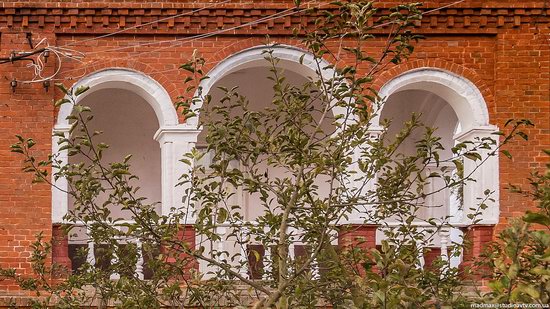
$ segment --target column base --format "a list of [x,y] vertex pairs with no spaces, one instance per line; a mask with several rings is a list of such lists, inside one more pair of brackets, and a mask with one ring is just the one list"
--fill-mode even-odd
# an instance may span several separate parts
[[68,243],[68,234],[66,233],[62,224],[54,224],[52,227],[52,263],[62,266],[63,269],[59,271],[59,273],[53,275],[59,276],[63,276],[63,274],[67,272],[71,272],[72,268],[72,264],[71,260],[69,256]]
[[464,239],[463,260],[459,267],[461,273],[463,278],[479,281],[484,277],[491,274],[491,270],[486,267],[478,267],[474,264],[480,257],[489,244],[493,241],[494,225],[471,225],[473,226],[466,227],[462,229],[464,234]]
[[349,248],[351,247],[365,249],[369,249],[376,248],[376,237],[377,225],[365,224],[351,224],[347,225],[344,225],[340,228],[338,236],[338,244],[341,249]]
[[[182,271],[184,276],[187,278],[191,278],[191,271],[198,271],[199,267],[198,261],[193,257],[183,252],[182,251],[178,244],[167,245],[169,246],[164,245],[161,247],[161,251],[166,257],[165,261],[168,263],[182,263],[183,267]],[[193,250],[196,248],[195,233],[193,225],[182,225],[179,229],[175,234],[176,242],[183,245],[184,244]]]

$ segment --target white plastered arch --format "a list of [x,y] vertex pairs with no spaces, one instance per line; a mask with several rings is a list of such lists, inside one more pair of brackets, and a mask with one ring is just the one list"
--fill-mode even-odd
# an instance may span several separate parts
[[[307,78],[318,79],[320,73],[322,78],[326,81],[332,80],[336,77],[335,72],[327,61],[316,58],[309,52],[293,46],[287,45],[260,45],[243,50],[226,58],[219,63],[211,70],[206,74],[209,78],[202,81],[200,87],[203,95],[208,94],[216,83],[225,76],[234,72],[249,68],[261,66],[270,66],[265,57],[267,56],[266,51],[272,51],[272,55],[281,61],[277,64],[278,68],[291,71]],[[200,115],[199,111],[202,106],[202,101],[199,100],[191,107],[197,116],[188,120],[187,124],[191,126],[197,127]],[[334,114],[345,114],[345,108],[338,107],[334,107]]]
[[[161,127],[168,126],[173,126],[178,124],[178,116],[171,99],[166,90],[156,81],[143,73],[127,69],[119,68],[112,68],[93,73],[83,78],[73,85],[74,90],[80,86],[87,86],[91,89],[78,98],[81,100],[89,94],[100,89],[113,88],[128,90],[142,97],[150,104],[154,111]],[[60,109],[55,127],[61,127],[69,124],[67,118],[72,113],[72,106],[69,104],[63,104]]]
[[[458,117],[459,129],[454,138],[458,142],[489,137],[498,140],[493,133],[499,129],[490,123],[488,108],[483,96],[477,87],[469,80],[463,77],[441,69],[433,68],[419,68],[404,73],[391,80],[382,87],[379,93],[380,97],[385,100],[394,93],[409,90],[424,90],[434,93],[446,101],[452,108]],[[478,168],[475,167],[475,162],[468,160],[464,163],[465,174],[473,170],[473,178],[477,182],[467,184],[464,189],[464,213],[458,218],[454,218],[456,224],[472,224],[466,215],[470,208],[478,208],[479,198],[484,197],[484,191],[488,189],[495,193],[491,196],[496,202],[487,201],[488,207],[478,219],[482,220],[477,224],[497,224],[499,220],[499,176],[498,155],[488,157],[485,163]],[[384,107],[384,105],[370,124],[374,127],[379,127],[381,114]],[[491,150],[481,150],[484,157],[493,150]]]
[[[184,189],[175,187],[181,174],[186,172],[186,168],[176,163],[182,155],[193,147],[198,135],[198,131],[185,125],[179,124],[177,112],[167,91],[154,79],[140,72],[124,68],[111,68],[89,74],[71,86],[75,89],[80,86],[89,86],[89,90],[78,98],[79,101],[94,92],[103,89],[122,89],[130,91],[142,97],[153,108],[160,127],[153,138],[159,142],[161,150],[162,208],[162,214],[168,213],[172,207],[176,205]],[[63,222],[63,217],[68,211],[68,196],[66,192],[68,187],[66,179],[60,178],[55,181],[52,190],[52,219],[53,223]],[[60,107],[56,123],[53,129],[54,133],[62,133],[68,137],[70,126],[68,117],[72,112],[73,105],[65,104]],[[54,136],[52,142],[52,152],[62,164],[68,164],[67,150],[60,150],[59,138]]]
[[[459,120],[462,134],[472,129],[489,126],[489,115],[486,103],[480,91],[472,82],[465,78],[450,72],[444,70],[431,68],[421,68],[406,72],[398,76],[387,83],[382,87],[379,93],[380,97],[387,99],[390,95],[401,91],[410,90],[427,90],[437,95],[449,103],[455,112]],[[377,117],[373,119],[372,125],[379,125],[380,118],[380,112]]]

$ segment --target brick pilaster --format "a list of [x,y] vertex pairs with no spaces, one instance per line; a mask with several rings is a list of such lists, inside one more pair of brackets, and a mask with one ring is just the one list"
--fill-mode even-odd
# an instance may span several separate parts
[[[338,238],[338,245],[340,250],[347,251],[351,254],[348,261],[349,265],[354,271],[362,276],[366,274],[364,266],[366,261],[364,254],[369,255],[368,251],[371,249],[376,248],[376,233],[377,227],[376,225],[362,224],[352,224],[348,225],[345,225],[340,228]],[[361,253],[357,252],[356,249],[360,249]]]
[[363,224],[365,225],[357,224],[351,224],[343,226],[342,227],[339,232],[338,239],[339,247],[342,248],[354,247],[358,247],[362,249],[370,249],[376,247],[376,235],[377,225]]
[[[475,260],[479,258],[488,244],[493,240],[494,226],[492,225],[473,225],[463,229],[465,245],[463,251],[463,260],[460,266],[461,270],[471,269]],[[472,279],[481,279],[484,273],[489,270],[485,269],[477,269],[471,275]]]
[[70,271],[72,265],[69,257],[68,242],[68,235],[63,228],[63,225],[57,224],[52,225],[52,262],[56,264],[61,265],[65,267]]
[[[174,245],[168,246],[162,246],[162,252],[166,257],[166,262],[170,263],[174,263],[178,262],[185,261],[183,271],[185,276],[189,276],[190,270],[198,270],[199,265],[197,260],[189,255],[182,252],[178,245]],[[196,234],[193,225],[185,225],[180,227],[175,236],[177,242],[183,244],[187,245],[190,249],[195,249],[196,243],[195,238]]]

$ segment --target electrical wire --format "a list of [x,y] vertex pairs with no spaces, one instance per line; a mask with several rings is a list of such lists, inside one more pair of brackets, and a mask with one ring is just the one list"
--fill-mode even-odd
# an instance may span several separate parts
[[[310,9],[306,9],[296,10],[294,8],[290,8],[274,14],[246,23],[240,25],[214,31],[202,34],[195,35],[179,39],[167,40],[162,41],[150,42],[135,45],[127,46],[104,50],[96,51],[87,54],[90,55],[101,53],[124,50],[126,49],[167,43],[192,41],[213,36],[230,31],[245,27],[250,26],[269,21],[300,13],[301,13]],[[312,2],[317,2],[317,0],[313,0]]]
[[[169,46],[139,53],[135,56],[142,56],[146,54],[152,53],[168,49],[173,47],[180,46],[184,43],[192,42],[197,40],[214,36],[226,32],[272,20],[300,13],[309,9],[309,8],[298,10],[293,9],[295,8],[292,8],[261,18],[257,20],[240,25],[207,33],[179,39],[151,42],[129,46],[121,47],[88,53],[88,55],[102,53],[125,50],[126,49],[167,43],[171,45]],[[422,16],[459,4],[466,0],[460,0],[449,4],[426,11],[420,14]],[[374,26],[373,28],[381,28],[397,22],[395,21],[392,21]],[[77,70],[81,70],[99,62],[95,62],[83,68],[74,69]],[[178,68],[170,69],[161,72],[168,72],[178,70]],[[313,0],[305,4],[311,4],[318,1]],[[153,72],[156,74],[160,74],[160,72]],[[326,3],[323,5],[327,5],[331,3]],[[69,79],[73,79],[77,77],[72,77]],[[292,10],[294,12],[287,13]],[[116,59],[111,59],[111,61]]]
[[163,18],[143,24],[137,25],[117,31],[92,38],[66,44],[60,47],[72,46],[76,44],[80,44],[108,37],[122,33],[131,30],[136,29],[160,22],[185,16],[194,14],[204,10],[228,3],[233,0],[227,0],[207,6],[187,12],[167,17]]
[[[66,58],[82,62],[81,59],[85,56],[83,53],[67,48],[50,46],[48,43],[46,38],[43,38],[35,47],[35,49],[42,44],[46,44],[46,46],[42,52],[37,56],[35,61],[34,61],[26,66],[34,70],[34,78],[31,80],[22,80],[17,82],[24,84],[38,83],[54,79],[58,75],[62,68],[63,58]],[[42,74],[44,70],[46,61],[46,52],[51,52],[57,59],[57,65],[55,70],[53,74],[47,77],[43,77]]]
[[[123,47],[121,47],[105,50],[89,53],[87,55],[99,53],[103,53],[123,50],[125,49],[167,43],[171,45],[155,49],[150,51],[142,52],[138,52],[135,56],[139,56],[164,50],[190,42],[209,37],[215,36],[222,33],[257,24],[301,13],[310,9],[308,8],[297,10],[295,8],[291,8],[247,23],[232,27],[215,31],[183,38],[179,39],[167,40],[147,43]],[[107,60],[101,60],[95,61],[85,66],[66,71],[64,72],[66,73],[74,71],[83,70],[93,65],[96,65],[102,62],[107,62],[114,61],[118,59],[124,59],[127,57],[120,57],[118,58],[111,58]],[[68,77],[60,79],[61,80],[76,79],[86,74],[84,72],[81,76],[75,77]],[[317,0],[313,0],[306,3],[309,4],[319,1]],[[326,3],[323,5],[327,5],[330,3]]]
[[[137,52],[135,56],[141,56],[179,46],[183,44],[218,35],[223,33],[293,15],[301,13],[310,9],[311,7],[298,10],[294,8],[290,8],[274,14],[260,18],[256,20],[236,26],[183,38],[145,43],[91,52],[86,54],[66,47],[96,40],[116,35],[126,31],[143,27],[152,24],[179,17],[196,13],[203,10],[230,2],[232,0],[225,0],[225,1],[191,11],[175,15],[140,25],[138,25],[96,37],[67,44],[60,46],[48,46],[47,50],[51,51],[57,57],[59,64],[62,64],[61,56],[84,63],[82,60],[85,56],[102,53],[119,51],[131,48],[163,44],[169,44],[169,46],[159,48],[149,51],[141,52]],[[22,81],[22,83],[30,83],[41,82],[47,80],[60,80],[75,79],[84,75],[85,73],[77,77],[68,77],[59,79],[55,79],[61,69],[60,65],[58,67],[53,75],[43,78],[42,75],[44,64],[41,58],[42,54],[37,57],[37,63],[30,64],[26,65],[34,69],[36,79],[29,81]],[[428,14],[456,5],[466,0],[460,0],[422,13],[421,12],[420,16]],[[99,64],[102,61],[113,61],[121,58],[111,58],[108,60],[98,60],[81,67],[66,71],[64,73],[80,70],[84,70],[93,65]],[[381,28],[398,22],[391,21],[374,26],[373,28]],[[162,71],[153,72],[152,74],[160,74],[166,72],[179,70],[179,67]],[[303,4],[309,6],[319,0],[313,0]],[[37,45],[38,46],[46,42],[43,38]],[[327,5],[331,3],[325,3],[319,6]]]
[[[467,0],[460,0],[446,5],[423,12],[418,15],[422,16],[427,15],[440,10],[465,2]],[[391,25],[391,24],[398,23],[395,21],[391,21],[389,22],[384,23],[371,27],[374,29],[376,29]],[[151,74],[161,74],[169,72],[181,70],[178,68],[173,68],[171,69],[170,69],[159,71],[152,72]],[[204,34],[202,35],[198,35],[197,38],[194,38],[188,41],[195,41],[196,39],[200,39],[203,38],[199,36],[202,36],[209,37],[213,35]],[[164,49],[169,48],[167,47],[159,49],[157,49],[152,51],[140,53],[139,55],[141,55],[153,52],[157,52]],[[174,42],[174,40],[172,40],[168,42]],[[234,27],[232,28],[237,28],[238,26]],[[227,30],[230,31],[234,29],[232,29]],[[179,42],[183,41],[183,38],[181,41],[177,41]],[[280,11],[279,14],[281,13]],[[283,17],[285,16],[280,16]],[[188,39],[190,38],[185,38]]]
[[[26,66],[34,70],[34,78],[30,80],[17,81],[24,84],[43,82],[47,80],[53,80],[61,70],[62,60],[63,57],[83,63],[81,59],[85,57],[84,53],[72,49],[66,48],[73,45],[85,43],[116,35],[133,29],[137,29],[143,27],[153,24],[180,17],[197,13],[203,10],[225,4],[233,0],[224,0],[224,1],[213,4],[197,9],[163,18],[143,24],[137,25],[113,32],[92,38],[70,43],[60,46],[51,46],[47,43],[47,39],[43,38],[39,43],[34,46],[32,50],[36,50],[39,46],[45,43],[48,45],[38,56],[34,61]],[[54,73],[48,77],[43,78],[42,74],[45,66],[45,54],[46,51],[51,52],[57,59],[57,67]]]
[[[52,53],[56,56],[57,60],[57,67],[54,73],[46,78],[42,77],[42,72],[44,68],[44,63],[40,59],[42,54],[37,57],[37,63],[40,63],[40,65],[37,64],[35,67],[35,77],[33,80],[29,80],[17,81],[23,84],[27,84],[38,83],[43,82],[47,80],[50,80],[56,76],[60,71],[62,67],[62,58],[58,52],[53,50],[52,49]],[[40,79],[35,79],[38,77]]]

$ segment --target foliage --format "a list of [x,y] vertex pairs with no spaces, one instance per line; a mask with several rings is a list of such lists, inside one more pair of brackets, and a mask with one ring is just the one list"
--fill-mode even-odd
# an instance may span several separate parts
[[[496,139],[484,138],[456,144],[450,157],[442,157],[443,145],[435,130],[422,124],[419,115],[414,115],[395,137],[389,134],[390,121],[383,122],[382,128],[372,128],[371,121],[379,114],[384,101],[372,86],[380,71],[409,58],[419,37],[409,30],[421,16],[418,4],[398,5],[386,16],[376,18],[378,11],[370,0],[335,3],[340,12],[322,11],[317,31],[300,35],[311,57],[305,54],[299,62],[310,61],[317,67],[315,77],[300,86],[287,82],[271,44],[266,46],[265,59],[270,68],[274,94],[270,107],[258,110],[236,89],[222,89],[226,93],[219,102],[201,91],[200,82],[207,78],[202,70],[206,62],[197,54],[181,68],[189,73],[185,81],[187,95],[176,104],[186,118],[197,116],[196,106],[202,104],[200,121],[207,133],[208,152],[213,154],[212,164],[200,165],[205,153],[194,149],[180,160],[190,168],[178,184],[186,191],[181,204],[175,205],[170,214],[157,214],[154,204],[139,195],[139,180],[131,171],[131,155],[119,162],[107,163],[102,159],[109,146],[100,142],[101,132],[91,132],[89,124],[93,119],[91,108],[77,104],[78,99],[88,88],[69,89],[58,86],[65,96],[56,105],[71,104],[75,112],[68,117],[72,124],[68,135],[58,134],[60,147],[72,157],[81,156],[82,162],[67,165],[55,155],[41,162],[32,155],[33,139],[21,137],[11,150],[24,156],[24,170],[34,174],[35,180],[51,183],[47,170],[52,167],[54,179],[65,178],[74,207],[65,217],[69,234],[83,226],[89,239],[103,253],[89,252],[90,246],[81,249],[82,267],[62,280],[50,283],[49,279],[54,272],[45,261],[50,247],[38,240],[36,247],[40,267],[34,270],[38,277],[30,281],[12,271],[3,271],[2,276],[17,280],[23,288],[55,296],[35,303],[37,307],[54,304],[59,307],[82,305],[155,308],[189,305],[207,308],[221,306],[251,306],[255,308],[307,308],[327,303],[337,308],[393,308],[458,306],[462,303],[458,273],[446,257],[440,257],[431,266],[422,267],[423,248],[432,245],[437,234],[453,228],[448,217],[428,218],[419,215],[430,195],[464,186],[478,167],[499,151]],[[364,249],[360,241],[352,246],[336,248],[332,245],[340,233],[354,231],[346,223],[359,213],[366,224],[377,225],[386,237],[379,249]],[[238,192],[259,197],[263,212],[253,223],[246,220],[242,206],[233,200]],[[260,280],[247,275],[250,262],[246,253],[250,244],[261,245],[270,255],[251,250],[251,257],[263,264]],[[368,43],[377,39],[373,32],[379,27],[388,27],[390,33],[381,51],[371,52]],[[416,132],[421,132],[412,154],[400,154],[400,146]],[[492,198],[488,190],[477,208],[467,210],[473,223]],[[505,142],[522,132],[518,129],[527,122],[514,122],[509,133],[500,133]],[[183,236],[190,227],[203,240],[194,246]],[[146,280],[140,276],[136,266],[141,259],[153,275]],[[425,192],[424,187],[436,178],[444,185],[431,192]],[[113,215],[113,208],[131,213],[131,222]],[[460,255],[460,243],[450,243],[448,257]],[[301,243],[307,253],[297,258],[290,248]],[[215,248],[212,244],[221,241],[234,244],[233,250]],[[327,65],[324,59],[339,63],[344,56],[354,60],[340,66]],[[473,170],[464,170],[465,159],[476,163]],[[283,171],[277,176],[269,175],[268,170]],[[203,265],[203,273],[196,270],[197,261]],[[437,172],[429,171],[435,165]]]
[[[518,218],[498,236],[498,241],[491,244],[482,258],[478,263],[478,267],[484,267],[492,270],[489,285],[490,291],[484,295],[487,300],[496,303],[521,303],[550,304],[550,164],[547,164],[547,170],[543,173],[535,171],[530,178],[531,190],[525,190],[515,184],[511,186],[512,191],[531,197],[537,204],[537,212],[528,211],[522,218]],[[544,152],[550,156],[550,151]]]

